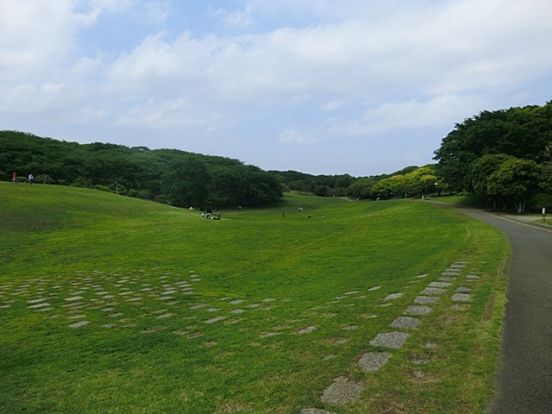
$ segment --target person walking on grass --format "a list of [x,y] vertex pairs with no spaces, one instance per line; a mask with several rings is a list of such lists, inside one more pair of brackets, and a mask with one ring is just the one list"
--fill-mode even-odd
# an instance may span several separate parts
[[31,184],[32,185],[34,178],[33,174],[31,172],[28,176],[28,180],[29,184]]
[[15,171],[12,173],[12,182],[15,183],[16,183],[17,175]]

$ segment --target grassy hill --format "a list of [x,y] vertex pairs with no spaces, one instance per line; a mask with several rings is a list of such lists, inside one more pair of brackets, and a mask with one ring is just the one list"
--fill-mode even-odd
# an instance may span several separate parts
[[[383,412],[436,413],[446,412],[463,413],[482,412],[491,391],[504,304],[505,281],[500,267],[508,251],[506,240],[498,231],[448,210],[418,202],[400,201],[364,203],[289,194],[278,208],[223,212],[221,221],[202,220],[200,213],[98,191],[58,186],[0,183],[0,406],[0,413],[129,413],[146,412],[213,413],[295,413],[305,407],[323,407],[319,396],[336,376],[347,375],[363,383],[366,389],[356,404],[340,408],[325,407],[340,413]],[[443,297],[400,351],[396,351],[384,369],[368,376],[355,363],[378,332],[383,332],[425,286],[458,259],[469,262],[470,271],[478,271],[482,278],[473,284],[473,302],[453,313],[450,297]],[[385,301],[387,294],[404,293],[397,300]]]

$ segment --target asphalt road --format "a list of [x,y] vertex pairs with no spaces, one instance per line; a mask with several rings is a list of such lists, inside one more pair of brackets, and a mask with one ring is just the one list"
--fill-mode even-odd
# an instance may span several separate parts
[[462,211],[477,219],[490,224],[504,231],[510,238],[514,250],[510,266],[505,321],[502,346],[502,362],[497,376],[498,394],[490,412],[494,414],[552,414],[552,231],[517,222],[475,210],[467,209]]

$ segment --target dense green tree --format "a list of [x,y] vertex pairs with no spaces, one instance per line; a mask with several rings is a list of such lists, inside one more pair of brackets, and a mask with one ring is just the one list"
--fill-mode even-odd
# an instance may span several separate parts
[[493,173],[489,176],[487,187],[487,193],[492,196],[500,198],[504,201],[513,203],[516,213],[523,213],[528,199],[538,192],[539,167],[534,161],[512,157],[503,161]]
[[376,179],[369,177],[364,177],[366,178],[361,178],[355,181],[348,187],[347,192],[347,196],[358,199],[366,199],[373,198],[373,188],[376,182]]
[[205,165],[197,160],[191,158],[174,162],[163,177],[162,184],[163,193],[167,196],[173,205],[183,207],[190,207],[205,208],[211,185],[211,178]]
[[513,157],[503,154],[487,154],[475,160],[469,167],[466,179],[467,184],[466,187],[479,197],[492,201],[496,205],[497,200],[494,193],[490,194],[488,191],[490,177],[500,166],[503,162]]
[[439,162],[440,173],[451,188],[457,191],[466,189],[466,177],[470,165],[481,156],[489,154],[506,154],[518,158],[532,160],[536,162],[544,162],[550,159],[552,140],[552,101],[543,106],[531,106],[495,111],[484,111],[474,117],[466,119],[463,123],[457,125],[443,140],[439,149],[435,151],[435,157]]
[[348,174],[334,175],[314,175],[293,171],[271,171],[285,186],[291,190],[306,192],[310,192],[322,196],[346,196],[348,193],[348,188],[356,179]]
[[80,144],[39,137],[29,134],[12,131],[0,131],[0,179],[9,180],[14,170],[22,177],[32,172],[36,177],[49,177],[44,180],[37,180],[36,183],[53,183],[91,187],[126,195],[186,206],[190,205],[214,208],[266,205],[278,201],[282,195],[282,186],[278,178],[256,167],[248,166],[237,160],[221,157],[203,155],[170,149],[150,150],[145,147],[131,147],[104,143]]

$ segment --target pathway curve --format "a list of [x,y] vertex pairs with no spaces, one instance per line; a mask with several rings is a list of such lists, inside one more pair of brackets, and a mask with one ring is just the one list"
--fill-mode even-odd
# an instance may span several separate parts
[[502,365],[497,377],[498,395],[490,412],[498,414],[537,414],[552,413],[552,231],[472,209],[461,209],[468,215],[503,230],[511,240],[513,252],[509,275],[509,281],[502,349]]

